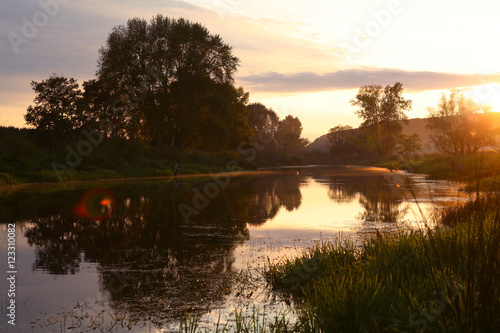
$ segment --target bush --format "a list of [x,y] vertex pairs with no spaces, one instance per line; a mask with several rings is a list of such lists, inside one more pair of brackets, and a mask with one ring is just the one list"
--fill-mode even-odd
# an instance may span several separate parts
[[4,172],[0,172],[0,186],[7,185],[14,185],[19,183],[19,181],[13,176],[9,174]]

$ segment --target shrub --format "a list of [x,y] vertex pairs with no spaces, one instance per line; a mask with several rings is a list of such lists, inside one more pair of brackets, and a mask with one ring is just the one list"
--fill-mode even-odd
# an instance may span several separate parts
[[14,185],[19,183],[19,181],[13,176],[9,174],[4,172],[0,172],[0,185]]

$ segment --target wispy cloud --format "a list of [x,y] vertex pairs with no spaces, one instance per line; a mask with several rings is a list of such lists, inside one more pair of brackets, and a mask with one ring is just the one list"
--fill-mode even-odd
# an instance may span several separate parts
[[321,74],[310,72],[284,73],[268,72],[260,74],[243,76],[239,78],[250,91],[255,92],[290,93],[307,92],[314,92],[335,90],[354,89],[364,85],[373,84],[387,85],[401,82],[408,91],[419,91],[443,89],[450,89],[474,86],[489,83],[500,83],[500,74],[493,75],[444,73],[428,71],[408,71],[396,69],[381,69],[365,68],[342,70]]
[[[4,107],[18,103],[29,104],[33,95],[30,85],[31,80],[39,81],[55,73],[78,78],[80,83],[93,77],[96,69],[99,48],[105,43],[107,36],[115,25],[125,24],[129,18],[138,17],[149,19],[157,13],[165,13],[174,17],[187,13],[195,17],[202,16],[205,12],[190,4],[174,0],[150,0],[146,3],[131,0],[75,1],[59,1],[5,0],[6,4],[0,6],[0,19],[3,23],[0,27],[0,71],[2,75],[0,82],[0,106]],[[25,107],[15,113],[24,112]],[[20,116],[14,114],[13,119]],[[48,7],[42,4],[52,4]]]

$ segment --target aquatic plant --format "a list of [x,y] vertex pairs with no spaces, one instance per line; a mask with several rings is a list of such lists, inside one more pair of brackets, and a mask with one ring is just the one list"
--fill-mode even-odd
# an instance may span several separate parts
[[399,231],[392,233],[378,233],[357,248],[347,241],[321,244],[299,258],[272,265],[267,269],[266,276],[269,283],[276,289],[294,299],[296,305],[301,302],[299,323],[301,332],[337,332],[409,331],[449,332],[458,331],[491,332],[500,330],[500,295],[499,288],[500,266],[500,211],[499,207],[500,197],[492,195],[444,212],[442,218],[446,224],[432,229]]

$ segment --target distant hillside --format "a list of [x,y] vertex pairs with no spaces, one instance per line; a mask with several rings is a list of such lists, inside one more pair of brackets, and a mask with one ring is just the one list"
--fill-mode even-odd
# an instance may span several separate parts
[[[402,124],[403,128],[403,134],[410,135],[415,133],[419,134],[421,140],[423,145],[423,153],[431,153],[436,152],[433,144],[430,139],[429,134],[425,127],[426,123],[426,119],[418,118],[413,119],[409,119],[408,124]],[[328,140],[326,134],[321,136],[315,140],[309,145],[306,148],[307,151],[315,151],[326,152],[329,150],[328,145]],[[490,112],[486,114],[489,118],[489,120],[493,125],[494,128],[500,128],[500,112]]]
[[[429,153],[434,152],[434,147],[425,128],[426,119],[417,118],[415,119],[409,119],[408,125],[403,123],[403,134],[410,135],[415,133],[419,134],[421,140],[423,144],[423,153]],[[326,133],[315,140],[305,148],[309,151],[315,151],[326,152],[329,150],[328,145],[328,141]]]
[[326,152],[329,150],[328,146],[328,142],[327,135],[325,134],[316,139],[305,148],[306,151],[315,151]]

